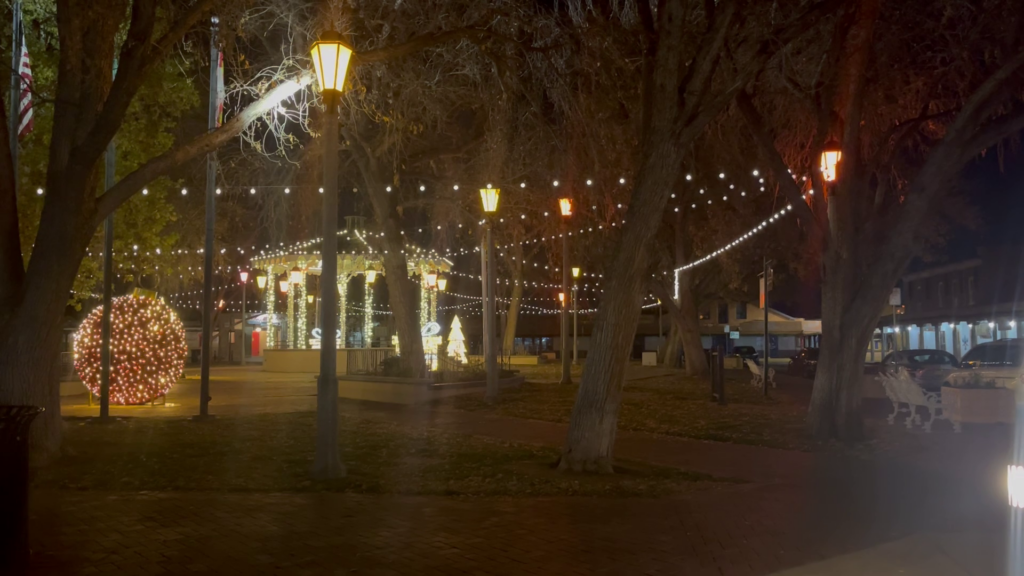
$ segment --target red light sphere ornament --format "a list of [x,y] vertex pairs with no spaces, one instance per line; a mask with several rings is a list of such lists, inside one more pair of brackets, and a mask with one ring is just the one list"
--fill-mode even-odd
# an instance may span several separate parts
[[[111,404],[124,405],[144,404],[165,394],[181,376],[188,351],[183,325],[175,312],[160,299],[146,295],[116,297],[112,302],[110,398]],[[101,390],[102,306],[93,310],[83,322],[75,336],[74,349],[76,369],[82,381],[93,394],[99,395]]]

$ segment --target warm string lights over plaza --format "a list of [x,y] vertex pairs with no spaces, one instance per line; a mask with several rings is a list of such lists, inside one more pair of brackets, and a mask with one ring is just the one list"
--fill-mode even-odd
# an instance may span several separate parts
[[[152,296],[140,294],[115,298],[112,304],[110,398],[113,404],[130,405],[147,403],[165,394],[181,376],[188,351],[184,328],[176,313],[163,301]],[[99,396],[101,392],[102,307],[97,307],[83,321],[74,338],[75,369],[92,394]]]

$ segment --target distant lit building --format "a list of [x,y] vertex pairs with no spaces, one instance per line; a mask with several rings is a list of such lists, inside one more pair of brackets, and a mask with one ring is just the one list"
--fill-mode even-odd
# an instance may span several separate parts
[[[959,357],[978,344],[995,340],[1018,337],[1017,324],[1024,319],[1024,312],[1020,312],[1018,304],[1021,300],[1023,251],[1019,248],[1009,249],[980,249],[978,257],[957,262],[924,268],[906,274],[902,279],[902,294],[903,314],[897,317],[898,330],[895,341],[901,349],[938,349],[947,351]],[[883,319],[883,325],[876,334],[877,339],[889,342],[894,332],[891,319]]]

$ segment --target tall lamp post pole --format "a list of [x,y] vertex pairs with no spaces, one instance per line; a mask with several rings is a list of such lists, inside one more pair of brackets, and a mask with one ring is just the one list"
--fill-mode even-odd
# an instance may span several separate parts
[[[567,295],[569,291],[570,278],[569,261],[569,237],[568,221],[572,213],[572,204],[570,198],[560,198],[559,202],[561,213],[563,217],[563,235],[562,293]],[[561,313],[561,348],[562,370],[560,384],[571,384],[570,357],[568,353],[569,315],[567,303],[563,301]]]
[[572,355],[573,364],[579,365],[578,348],[578,287],[577,283],[581,270],[578,266],[572,268],[573,285],[572,289],[573,311],[573,357]]
[[482,260],[483,273],[482,278],[482,293],[484,299],[483,340],[486,374],[486,382],[485,399],[489,402],[496,401],[498,393],[498,373],[496,344],[494,340],[495,324],[495,302],[496,282],[494,248],[491,223],[491,218],[497,209],[500,190],[489,186],[480,190],[482,204],[486,222]]
[[241,319],[242,329],[241,340],[242,356],[242,365],[244,366],[246,362],[246,328],[247,324],[246,305],[246,292],[247,282],[249,275],[248,271],[243,270],[239,272],[240,279],[242,284],[242,315]]
[[[215,304],[213,300],[213,263],[215,216],[215,204],[217,164],[217,155],[214,151],[207,154],[206,193],[205,202],[205,225],[203,294],[202,315],[200,392],[200,408],[198,418],[203,419],[209,416],[210,386],[209,381],[210,367],[212,356],[212,318]],[[219,18],[214,15],[211,19],[210,74],[210,90],[208,120],[208,130],[212,133],[217,127],[219,118],[217,86],[219,75],[220,53],[218,45]]]
[[338,384],[336,371],[338,312],[337,234],[338,220],[338,105],[352,51],[334,31],[324,33],[311,49],[311,55],[325,107],[323,193],[323,230],[321,287],[322,307],[322,319],[320,361],[320,372],[317,388],[317,428],[313,469],[313,476],[321,478],[337,478],[345,475],[345,469],[340,459],[338,444]]

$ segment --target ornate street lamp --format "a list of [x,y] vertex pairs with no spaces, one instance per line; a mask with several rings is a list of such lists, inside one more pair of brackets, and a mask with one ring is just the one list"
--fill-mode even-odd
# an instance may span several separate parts
[[291,283],[297,285],[302,283],[302,271],[297,265],[290,270],[289,279]]
[[246,359],[246,327],[247,323],[246,304],[246,293],[247,281],[249,277],[249,271],[245,270],[240,270],[239,275],[242,285],[242,315],[241,319],[242,335],[241,341],[242,353],[242,363],[244,366]]
[[492,214],[497,210],[500,193],[500,189],[492,188],[488,184],[488,187],[480,190],[480,191],[484,214]]
[[838,165],[842,156],[840,143],[834,139],[830,139],[824,146],[821,155],[821,170],[823,178],[826,182],[832,182],[836,180],[838,176]]
[[338,450],[337,363],[338,301],[339,297],[337,250],[338,208],[338,105],[353,52],[352,48],[342,42],[339,33],[332,31],[324,32],[311,48],[311,56],[325,107],[323,181],[323,242],[321,250],[321,315],[322,321],[320,359],[320,372],[317,389],[317,430],[312,474],[320,478],[337,478],[346,475]]
[[573,316],[573,353],[572,358],[573,364],[579,364],[578,349],[578,293],[577,280],[581,273],[581,267],[572,267],[572,274],[573,279],[572,294]]
[[447,280],[447,279],[443,277],[441,277],[437,279],[437,289],[443,292],[446,290]]
[[264,290],[267,284],[268,278],[266,274],[260,274],[256,276],[256,283],[259,289]]
[[494,255],[495,249],[493,242],[491,220],[497,209],[500,189],[492,188],[489,183],[486,188],[480,190],[483,211],[485,215],[485,224],[484,245],[481,252],[482,286],[482,293],[484,305],[483,322],[483,345],[486,373],[485,399],[490,402],[496,400],[498,391],[497,345],[495,337],[496,260]]
[[287,294],[289,290],[289,283],[287,279],[281,279],[278,284],[279,284],[279,288],[280,290],[283,294]]
[[427,287],[432,289],[436,287],[438,279],[437,273],[432,272],[425,274],[425,280]]
[[559,199],[560,212],[563,218],[562,235],[563,260],[562,271],[562,295],[561,326],[561,353],[562,367],[561,384],[571,384],[570,359],[568,352],[569,314],[564,301],[564,294],[569,292],[570,285],[569,250],[569,234],[568,223],[572,213],[572,202],[569,197]]

